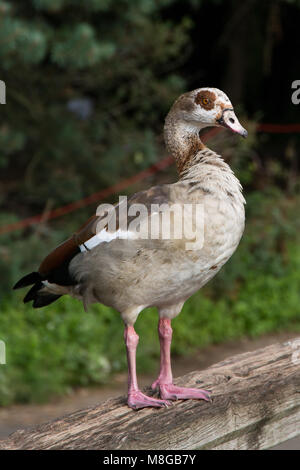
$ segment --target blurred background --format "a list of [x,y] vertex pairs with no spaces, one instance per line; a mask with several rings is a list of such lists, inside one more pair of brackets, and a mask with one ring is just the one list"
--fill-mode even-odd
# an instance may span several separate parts
[[[12,286],[22,275],[36,269],[45,255],[73,232],[92,215],[103,198],[91,195],[108,188],[106,202],[117,201],[118,193],[129,194],[157,183],[176,181],[176,171],[172,164],[146,175],[140,173],[166,157],[162,134],[164,118],[173,101],[183,92],[203,86],[218,87],[227,93],[243,126],[250,132],[245,141],[223,130],[209,140],[208,145],[221,154],[234,170],[244,187],[247,219],[245,234],[237,251],[215,279],[186,303],[182,313],[174,322],[173,358],[195,357],[203,348],[248,338],[262,338],[267,334],[296,334],[300,329],[300,255],[299,180],[300,106],[292,103],[292,82],[300,78],[299,55],[300,0],[261,1],[257,0],[84,0],[30,0],[26,2],[0,0],[0,79],[6,83],[6,104],[0,106],[0,297],[0,339],[6,343],[6,365],[0,365],[0,406],[42,402],[71,393],[75,388],[107,384],[126,370],[126,357],[123,342],[123,327],[119,314],[101,305],[93,306],[87,314],[77,300],[62,298],[51,306],[36,311],[21,302],[25,291],[12,292]],[[158,366],[157,313],[149,308],[138,319],[136,327],[141,339],[138,351],[138,371],[154,374]],[[124,189],[113,188],[122,181]],[[35,223],[28,219],[38,215]]]

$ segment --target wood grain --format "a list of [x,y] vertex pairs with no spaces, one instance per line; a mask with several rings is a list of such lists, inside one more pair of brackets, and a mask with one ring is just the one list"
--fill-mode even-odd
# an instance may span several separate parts
[[6,440],[0,441],[0,449],[102,449],[106,450],[123,449],[169,450],[204,449],[266,449],[300,434],[300,338],[295,340],[235,356],[217,364],[204,371],[191,373],[174,381],[178,384],[208,389],[213,391],[213,403],[191,400],[175,402],[171,407],[164,409],[146,409],[134,411],[126,406],[126,397],[108,400],[98,406],[75,412],[51,422],[40,425],[30,430],[21,430],[14,433]]

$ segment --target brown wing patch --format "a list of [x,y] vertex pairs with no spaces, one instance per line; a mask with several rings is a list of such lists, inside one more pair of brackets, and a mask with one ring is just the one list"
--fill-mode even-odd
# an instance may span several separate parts
[[[77,253],[80,245],[83,244],[97,233],[97,225],[104,216],[92,215],[85,224],[81,226],[79,230],[53,250],[42,262],[39,268],[39,273],[44,277],[45,277],[54,270],[58,268],[66,261]],[[128,209],[133,204],[143,204],[147,207],[150,215],[151,204],[161,204],[169,202],[169,190],[168,186],[155,186],[146,191],[142,191],[135,194],[128,200]],[[118,203],[115,207],[116,211],[116,231],[119,227],[119,207]],[[134,216],[128,216],[127,220],[128,224],[136,217]],[[103,228],[107,229],[107,225]]]
[[195,99],[195,103],[207,110],[210,110],[214,108],[216,97],[214,93],[208,90],[202,90],[197,94]]
[[38,270],[41,275],[45,277],[52,271],[60,266],[60,265],[74,254],[75,254],[78,249],[77,244],[72,237],[67,240],[54,249],[42,262]]
[[88,219],[88,220],[80,229],[69,238],[49,253],[49,254],[42,262],[39,268],[39,272],[42,276],[46,276],[52,271],[57,268],[61,265],[68,259],[72,257],[78,250],[78,246],[86,241],[95,235],[95,225],[98,218],[96,215],[94,215]]

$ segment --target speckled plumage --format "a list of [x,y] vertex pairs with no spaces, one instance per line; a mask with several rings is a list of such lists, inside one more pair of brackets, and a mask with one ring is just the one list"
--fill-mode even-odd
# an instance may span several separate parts
[[204,150],[196,154],[200,161],[189,170],[178,183],[167,185],[169,203],[188,203],[204,205],[204,244],[201,250],[185,250],[185,240],[130,240],[115,239],[108,243],[101,243],[90,251],[79,254],[71,261],[70,268],[71,273],[79,282],[72,290],[72,295],[82,296],[86,305],[92,302],[100,302],[113,307],[122,313],[123,319],[129,324],[133,324],[139,311],[148,306],[157,306],[165,316],[164,309],[182,303],[215,275],[236,249],[244,229],[244,201],[239,183],[228,166],[213,152]]

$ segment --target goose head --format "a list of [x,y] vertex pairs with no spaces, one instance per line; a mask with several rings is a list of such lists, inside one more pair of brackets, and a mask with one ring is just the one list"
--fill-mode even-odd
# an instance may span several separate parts
[[232,105],[226,94],[222,91],[216,88],[206,88],[199,88],[181,95],[175,102],[170,111],[169,116],[177,121],[181,121],[187,128],[193,128],[198,131],[209,126],[225,127],[245,138],[248,134],[246,130],[241,125],[235,113]]

